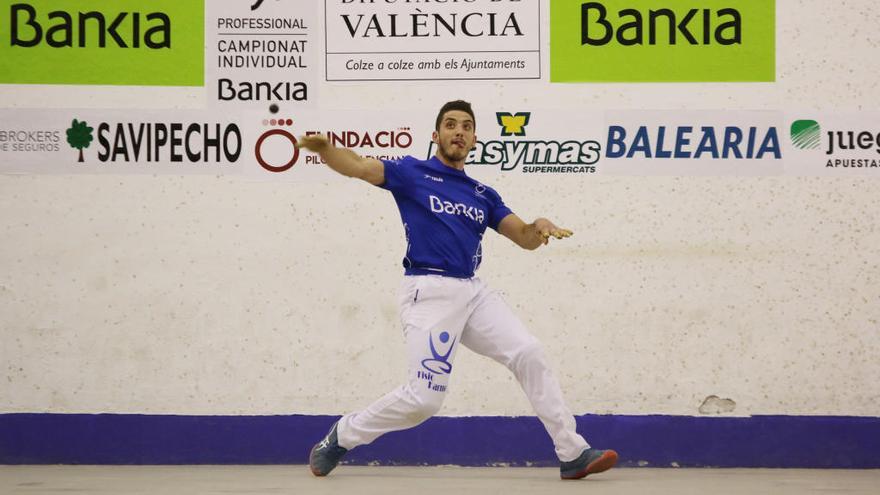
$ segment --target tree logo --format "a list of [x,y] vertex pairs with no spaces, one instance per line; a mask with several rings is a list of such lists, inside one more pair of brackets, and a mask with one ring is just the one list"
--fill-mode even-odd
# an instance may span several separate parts
[[72,126],[66,131],[67,141],[71,147],[79,150],[79,155],[78,162],[84,162],[83,151],[84,148],[88,148],[93,139],[93,128],[88,126],[87,122],[74,119],[72,122]]

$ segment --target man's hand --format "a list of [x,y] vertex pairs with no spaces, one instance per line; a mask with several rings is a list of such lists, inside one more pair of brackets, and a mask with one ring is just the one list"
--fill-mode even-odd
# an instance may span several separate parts
[[515,214],[510,213],[500,221],[497,231],[524,249],[531,250],[536,249],[542,245],[548,244],[551,236],[561,240],[574,234],[569,229],[561,229],[545,218],[539,218],[530,224],[527,224]]
[[536,232],[542,239],[543,244],[547,245],[551,236],[557,239],[561,239],[569,237],[574,233],[567,229],[563,229],[558,227],[550,221],[544,218],[540,218],[534,221],[534,227]]
[[319,154],[331,147],[330,143],[326,136],[322,134],[313,134],[315,135],[302,136],[297,139],[296,147],[301,149],[304,148],[308,150]]

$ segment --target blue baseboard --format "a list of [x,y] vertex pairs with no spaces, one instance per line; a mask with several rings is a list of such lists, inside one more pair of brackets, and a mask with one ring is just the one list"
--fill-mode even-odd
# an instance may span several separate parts
[[[105,414],[0,414],[0,464],[305,464],[312,444],[320,440],[337,416],[197,416]],[[880,468],[880,418],[828,416],[757,416],[737,418],[721,417],[588,415],[577,417],[578,428],[596,448],[614,448],[620,453],[622,466],[670,467],[853,468]],[[370,445],[353,450],[346,458],[348,464],[377,463],[383,465],[558,466],[552,445],[540,422],[535,417],[436,417],[413,429],[389,434]]]

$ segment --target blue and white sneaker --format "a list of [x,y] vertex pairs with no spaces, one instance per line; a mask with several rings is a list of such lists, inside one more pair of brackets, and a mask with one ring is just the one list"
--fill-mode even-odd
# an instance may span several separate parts
[[580,479],[590,474],[600,473],[612,468],[616,463],[618,459],[618,454],[613,450],[602,450],[591,448],[584,450],[578,458],[572,461],[561,463],[560,472],[562,479]]
[[328,475],[338,464],[341,459],[348,450],[339,446],[337,434],[337,423],[333,424],[330,430],[324,439],[313,447],[310,453],[309,464],[310,469],[313,475],[320,477]]

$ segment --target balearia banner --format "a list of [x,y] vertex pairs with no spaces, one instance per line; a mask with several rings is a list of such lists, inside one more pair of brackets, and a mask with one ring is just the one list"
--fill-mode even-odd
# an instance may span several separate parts
[[775,80],[775,0],[755,0],[731,2],[727,0],[551,0],[550,28],[551,38],[550,50],[551,82],[738,82]]
[[614,175],[715,176],[772,176],[784,174],[783,151],[785,132],[784,118],[781,112],[692,111],[610,111],[605,113],[606,129],[603,154],[603,170]]
[[171,86],[202,86],[204,82],[204,0],[154,0],[147,2],[132,0],[1,0],[0,8],[0,83]]

